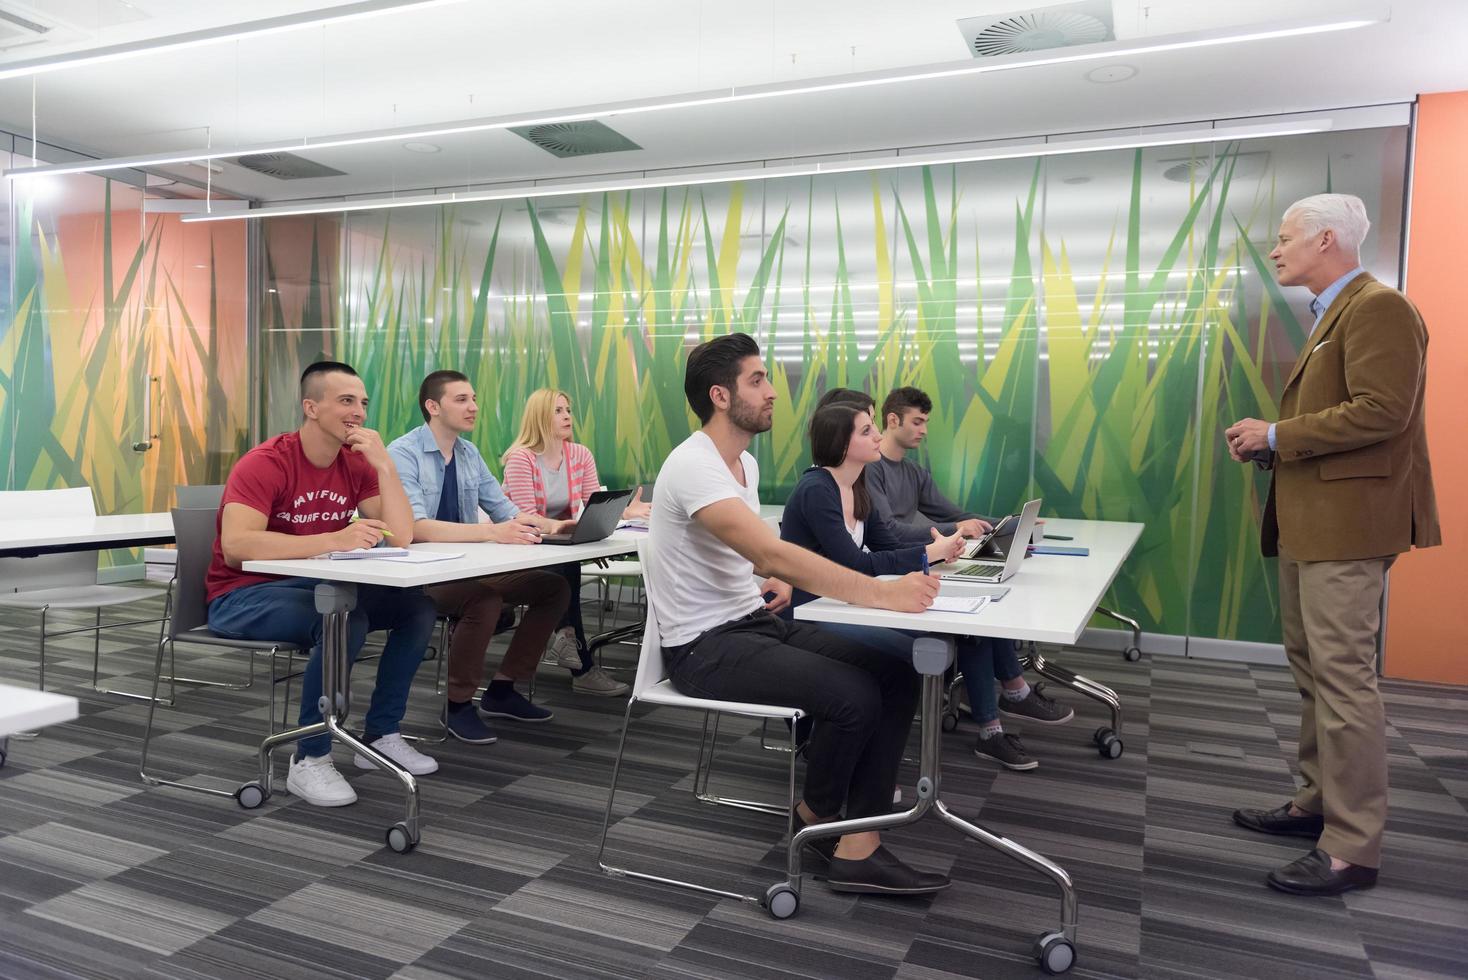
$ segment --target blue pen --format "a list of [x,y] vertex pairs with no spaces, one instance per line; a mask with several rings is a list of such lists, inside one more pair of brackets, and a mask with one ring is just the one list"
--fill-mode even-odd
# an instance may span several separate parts
[[922,572],[926,575],[930,573],[930,569],[928,557],[924,549],[922,556]]

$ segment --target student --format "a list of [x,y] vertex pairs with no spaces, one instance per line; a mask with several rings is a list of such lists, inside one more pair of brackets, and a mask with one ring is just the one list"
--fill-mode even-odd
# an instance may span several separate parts
[[[563,392],[541,388],[529,396],[517,438],[502,456],[506,492],[511,500],[524,512],[565,520],[575,518],[599,486],[597,468],[589,448],[571,441],[573,426],[570,398]],[[552,569],[565,577],[571,593],[567,611],[547,651],[547,659],[571,670],[574,689],[581,693],[605,696],[623,696],[629,692],[629,685],[616,681],[592,663],[582,621],[580,563],[571,562]],[[623,519],[646,519],[651,505],[642,501],[640,488],[624,512]]]
[[[465,374],[444,369],[427,375],[420,386],[418,400],[425,424],[400,437],[388,447],[413,512],[415,541],[487,541],[511,544],[538,544],[542,531],[553,533],[564,529],[564,523],[521,512],[507,498],[467,434],[473,430],[478,411],[474,388]],[[426,589],[440,614],[457,617],[448,655],[448,686],[445,724],[450,735],[469,744],[491,744],[498,738],[475,710],[473,697],[483,679],[485,655],[505,604],[526,606],[526,611],[495,674],[479,702],[486,716],[522,722],[549,722],[552,712],[527,700],[515,688],[515,682],[532,678],[542,651],[566,609],[569,593],[565,578],[550,571],[533,569],[472,580],[451,582]],[[481,507],[491,517],[487,523],[478,521]]]
[[[883,428],[879,458],[864,470],[866,488],[875,508],[899,523],[925,532],[935,527],[941,534],[977,538],[992,527],[984,518],[964,512],[937,489],[930,472],[907,456],[923,442],[933,402],[925,392],[911,386],[893,389],[882,405]],[[1000,712],[1044,724],[1063,724],[1074,718],[1074,711],[1043,694],[1044,684],[1028,686],[1012,644],[1000,642],[993,645],[994,670],[1002,688],[999,705]]]
[[866,472],[867,490],[881,511],[898,523],[916,526],[925,532],[934,526],[944,535],[959,534],[967,538],[977,538],[990,529],[990,524],[978,515],[965,512],[938,490],[929,471],[906,457],[923,442],[933,403],[927,394],[914,387],[898,387],[883,402],[881,423],[883,427],[880,458]]
[[[754,339],[737,332],[701,344],[688,355],[684,392],[703,426],[671,452],[657,477],[644,568],[645,582],[658,616],[661,643],[673,685],[688,696],[799,707],[817,721],[806,749],[807,774],[797,813],[801,824],[862,816],[886,814],[920,690],[916,672],[895,659],[809,624],[787,621],[774,614],[789,603],[792,585],[862,605],[914,612],[928,608],[937,592],[937,578],[917,573],[887,581],[874,580],[779,539],[759,517],[758,466],[747,449],[753,436],[770,429],[776,395]],[[875,832],[848,834],[812,853],[834,891],[921,895],[948,887],[947,876],[914,870],[890,853]],[[771,577],[756,585],[754,570]]]
[[[896,537],[866,490],[864,472],[879,458],[880,436],[868,412],[846,401],[833,400],[813,415],[808,433],[814,465],[804,473],[786,504],[780,537],[868,575],[906,573],[956,557],[964,544],[959,534],[944,536],[930,528],[928,544],[905,543]],[[1014,770],[1032,770],[1038,766],[1018,737],[1004,733],[998,717],[994,679],[994,648],[1013,644],[984,637],[957,637],[957,665],[964,678],[980,731],[973,750],[976,756]],[[831,624],[827,628],[911,663],[912,640],[920,633],[846,624]],[[1042,711],[1049,699],[1034,693],[1024,710]],[[816,597],[797,589],[791,606],[797,606]]]
[[[219,635],[238,639],[295,641],[312,648],[303,677],[299,722],[303,727],[323,721],[318,704],[322,694],[322,617],[315,609],[313,578],[279,578],[239,571],[244,561],[309,558],[330,551],[377,546],[387,534],[395,545],[408,545],[413,535],[413,513],[379,433],[363,427],[369,398],[362,382],[350,365],[325,360],[308,366],[299,380],[304,420],[297,431],[275,436],[245,454],[230,472],[217,519],[218,534],[206,580],[209,628]],[[348,619],[348,658],[354,661],[370,631],[389,630],[365,723],[365,742],[416,776],[436,772],[437,763],[408,744],[398,732],[412,682],[435,624],[434,605],[420,590],[358,585],[357,602]],[[316,806],[341,806],[356,802],[355,792],[333,765],[329,733],[302,738],[288,770],[287,790]],[[359,768],[376,768],[372,761],[358,754],[354,761]]]

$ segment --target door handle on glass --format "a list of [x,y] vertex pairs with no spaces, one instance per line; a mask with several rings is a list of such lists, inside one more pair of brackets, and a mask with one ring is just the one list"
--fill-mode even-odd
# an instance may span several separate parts
[[154,376],[147,376],[145,384],[145,400],[143,408],[142,425],[146,440],[133,443],[131,448],[136,452],[143,453],[151,449],[157,436],[153,431],[152,414],[153,392],[155,383],[161,382],[161,378]]

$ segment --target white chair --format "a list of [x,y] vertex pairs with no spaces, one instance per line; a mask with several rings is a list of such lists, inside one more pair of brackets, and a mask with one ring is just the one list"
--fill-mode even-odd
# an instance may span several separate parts
[[[40,617],[39,667],[38,688],[45,691],[46,640],[88,631],[94,634],[92,689],[101,693],[146,700],[149,696],[99,687],[100,634],[103,629],[159,623],[161,643],[165,619],[155,618],[102,625],[101,609],[156,598],[158,591],[97,583],[98,550],[87,550],[20,558],[0,558],[0,607],[39,610]],[[35,491],[0,491],[0,512],[12,518],[89,521],[97,516],[91,488],[83,487]],[[51,610],[95,609],[95,625],[47,633],[47,618]]]
[[[638,703],[703,712],[705,717],[695,769],[694,794],[701,801],[784,815],[790,832],[796,803],[795,772],[796,767],[795,736],[796,722],[805,715],[799,708],[705,699],[679,694],[666,674],[654,605],[649,592],[641,655],[620,738],[609,791],[597,861],[605,873],[661,883],[764,905],[762,897],[723,890],[696,883],[610,865],[605,861],[605,850],[619,777],[634,710]],[[790,723],[791,749],[789,753],[788,802],[783,805],[721,798],[708,792],[708,776],[713,760],[713,748],[710,744],[710,716],[716,717],[727,714],[764,720],[779,719]],[[639,543],[638,559],[643,560],[646,543]]]

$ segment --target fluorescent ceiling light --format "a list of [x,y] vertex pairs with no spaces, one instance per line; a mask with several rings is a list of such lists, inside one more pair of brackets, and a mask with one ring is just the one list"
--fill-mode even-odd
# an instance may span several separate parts
[[0,63],[0,81],[87,66],[167,51],[179,50],[244,38],[284,32],[322,24],[417,10],[463,0],[361,0],[357,2],[309,10],[287,15],[226,25],[177,34],[70,52],[33,60]]
[[776,167],[746,167],[714,172],[700,171],[630,178],[523,184],[484,190],[269,207],[229,213],[190,215],[181,220],[188,222],[246,220],[274,217],[324,214],[618,192],[866,171],[1086,153],[1109,150],[1180,145],[1326,132],[1333,126],[1328,116],[1294,122],[1224,127],[1139,131],[1133,136],[1080,139],[1054,139],[1043,142],[923,154],[855,157]]
[[395,141],[417,141],[435,137],[728,104],[1047,66],[1101,60],[1354,29],[1385,21],[1388,14],[1374,4],[1370,12],[1323,20],[1319,18],[1111,42],[1032,55],[1025,53],[976,61],[972,59],[914,67],[825,77],[803,81],[731,88],[657,98],[591,105],[544,113],[516,115],[317,138],[310,137],[243,147],[176,151],[128,157],[6,170],[5,175],[12,180],[26,175],[92,173],[121,169],[141,169],[203,160],[231,158],[255,153],[300,152]]

